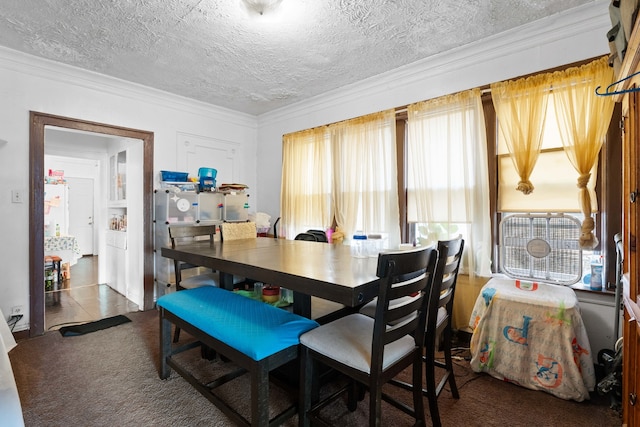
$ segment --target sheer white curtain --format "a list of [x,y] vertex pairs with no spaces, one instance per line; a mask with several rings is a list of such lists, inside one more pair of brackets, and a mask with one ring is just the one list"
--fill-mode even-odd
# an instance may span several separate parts
[[334,173],[334,200],[337,225],[350,237],[357,229],[367,233],[380,232],[389,234],[389,248],[396,248],[400,243],[400,238],[395,127],[395,111],[388,110],[383,112],[373,114],[329,126],[332,140]]
[[283,140],[282,179],[281,190],[281,234],[290,239],[294,238],[297,234],[306,230],[319,227],[328,228],[332,223],[333,218],[332,187],[332,164],[331,143],[327,126],[284,135]]
[[409,222],[437,224],[446,230],[457,224],[463,225],[466,255],[463,262],[463,269],[471,276],[490,276],[491,242],[487,148],[484,116],[480,89],[464,92],[410,105],[408,109],[407,184],[407,213]]

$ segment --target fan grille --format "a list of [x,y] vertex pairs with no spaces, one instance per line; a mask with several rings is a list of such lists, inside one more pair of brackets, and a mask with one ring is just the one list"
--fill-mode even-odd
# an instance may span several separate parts
[[506,217],[500,224],[501,242],[500,250],[501,271],[510,277],[519,279],[534,280],[565,285],[576,283],[582,277],[582,252],[580,248],[579,241],[581,227],[580,222],[574,217],[562,214],[550,215],[517,214]]

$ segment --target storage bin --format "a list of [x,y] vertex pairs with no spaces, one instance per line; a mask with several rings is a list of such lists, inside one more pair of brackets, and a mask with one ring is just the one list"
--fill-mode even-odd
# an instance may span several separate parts
[[161,177],[162,181],[177,182],[187,182],[188,180],[188,174],[187,172],[183,172],[167,171],[162,170],[161,173]]
[[216,187],[216,182],[217,170],[212,168],[199,168],[198,174],[200,187],[200,191],[210,191]]

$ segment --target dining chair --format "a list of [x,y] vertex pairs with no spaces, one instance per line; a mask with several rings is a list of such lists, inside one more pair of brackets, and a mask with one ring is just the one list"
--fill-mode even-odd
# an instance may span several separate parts
[[257,238],[257,227],[255,222],[248,221],[246,222],[225,222],[220,225],[221,239],[223,241],[229,241],[242,239]]
[[327,243],[328,239],[326,234],[324,230],[309,229],[306,233],[312,234],[317,237],[317,241]]
[[[459,400],[459,394],[455,380],[451,351],[452,347],[452,315],[455,290],[464,247],[463,237],[459,236],[455,239],[438,241],[438,248],[439,258],[434,277],[433,286],[429,297],[426,326],[425,349],[424,354],[426,386],[422,393],[428,398],[431,418],[433,426],[437,427],[441,425],[437,400],[445,385],[448,381],[452,397]],[[436,386],[435,368],[444,369],[444,374]],[[444,354],[444,361],[435,358],[437,348]]]
[[[452,329],[452,312],[456,283],[464,247],[464,241],[461,235],[453,239],[438,241],[437,247],[439,256],[435,271],[432,288],[428,300],[428,310],[424,342],[425,348],[423,356],[426,384],[422,391],[424,396],[428,398],[431,417],[433,426],[441,426],[437,401],[438,397],[448,381],[452,395],[456,399],[460,398],[455,379],[451,351]],[[377,300],[373,300],[361,309],[360,313],[373,317],[376,310]],[[393,379],[391,383],[406,389],[412,389],[412,384]],[[435,383],[435,368],[444,369],[444,373],[438,384]],[[436,359],[436,350],[441,350],[444,356],[444,361]],[[400,319],[395,322],[404,320]],[[405,297],[409,299],[413,297]]]
[[309,241],[318,242],[318,238],[313,234],[309,233],[300,233],[295,236],[294,240],[300,240]]
[[[183,271],[193,269],[193,270],[201,268],[200,266],[174,260],[174,268],[176,291],[204,286],[219,286],[219,274],[212,271],[196,274],[183,278]],[[209,243],[213,246],[216,229],[215,225],[197,225],[192,226],[169,226],[168,229],[172,250],[184,243],[191,243],[204,237],[208,237]],[[180,334],[180,329],[176,327],[174,334],[174,342],[178,342]]]
[[[174,249],[181,244],[189,242],[192,243],[202,237],[207,237],[212,246],[214,243],[214,236],[216,232],[216,225],[205,225],[201,226],[197,226],[169,226],[168,231],[171,243],[171,247]],[[182,272],[185,270],[199,268],[200,266],[174,260],[174,268],[176,283],[176,290],[191,288],[207,285],[215,286],[219,285],[219,279],[218,274],[214,272],[210,272],[193,275],[183,278]]]
[[[223,222],[220,226],[221,241],[230,241],[246,239],[257,239],[257,227],[255,222],[249,221],[245,221],[243,222]],[[234,275],[233,280],[234,286],[239,285],[252,285],[256,281],[248,278]]]
[[[386,401],[415,418],[418,425],[426,425],[422,391],[422,352],[425,337],[424,330],[427,312],[427,296],[431,291],[438,252],[433,246],[406,251],[387,252],[379,254],[376,274],[379,279],[379,297],[374,318],[358,313],[347,315],[301,335],[300,340],[301,345],[299,415],[300,425],[308,426],[312,420],[321,420],[320,410],[348,392],[348,408],[353,411],[357,408],[357,390],[362,387],[369,389],[369,425],[381,425],[381,400]],[[393,397],[382,392],[382,386],[409,366],[412,366],[413,408]],[[319,362],[352,379],[343,388],[316,402],[311,402],[322,395],[316,374]],[[399,318],[407,321],[393,324]],[[410,300],[404,298],[414,295]]]

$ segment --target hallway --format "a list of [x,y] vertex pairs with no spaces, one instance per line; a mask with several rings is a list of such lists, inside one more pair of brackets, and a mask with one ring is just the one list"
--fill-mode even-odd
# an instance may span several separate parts
[[45,331],[56,330],[61,327],[98,320],[104,318],[140,310],[138,306],[105,284],[98,284],[98,256],[85,256],[80,259],[77,264],[72,266],[70,279],[65,281],[61,291],[45,292]]

